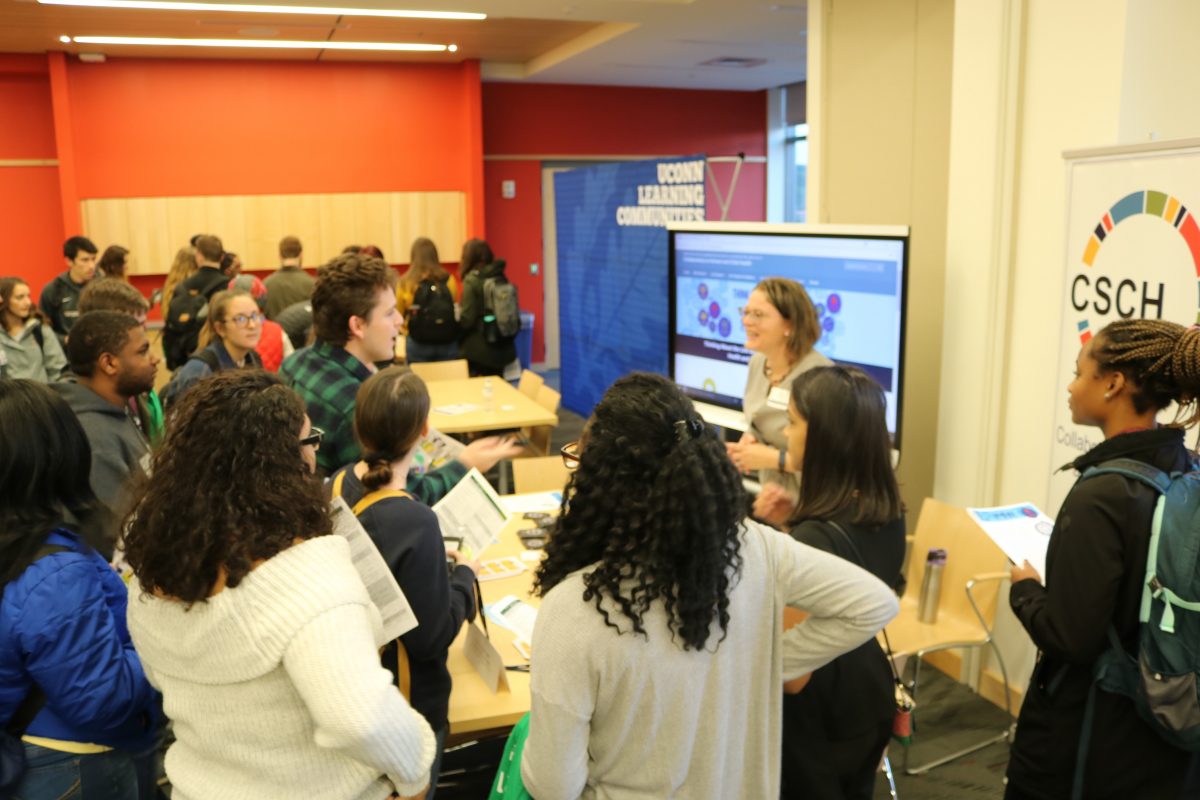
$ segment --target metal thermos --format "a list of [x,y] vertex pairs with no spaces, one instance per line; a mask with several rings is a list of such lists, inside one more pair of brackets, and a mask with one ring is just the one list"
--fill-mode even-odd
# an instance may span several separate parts
[[947,555],[946,550],[938,548],[933,548],[928,551],[918,603],[918,618],[920,622],[931,624],[936,622],[938,611],[938,606],[942,582],[942,574],[945,567]]

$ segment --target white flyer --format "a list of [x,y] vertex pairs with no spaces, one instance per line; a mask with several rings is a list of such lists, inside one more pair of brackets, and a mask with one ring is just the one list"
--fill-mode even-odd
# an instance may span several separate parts
[[430,428],[428,434],[420,439],[416,446],[412,462],[411,472],[420,475],[443,466],[458,456],[465,448],[464,444],[435,429]]
[[473,468],[432,508],[438,517],[443,538],[462,540],[462,546],[457,548],[469,558],[477,558],[492,544],[497,540],[499,534],[508,522],[510,517],[492,487],[478,470]]
[[1020,503],[1014,505],[986,508],[967,509],[969,515],[1015,564],[1019,565],[1027,560],[1037,571],[1045,581],[1046,553],[1055,522],[1031,503]]
[[526,642],[531,642],[538,609],[514,595],[508,595],[485,607],[485,613],[489,621],[513,632],[520,639]]
[[347,540],[351,550],[352,562],[359,574],[371,600],[378,609],[382,618],[385,641],[391,641],[418,626],[418,621],[410,605],[387,564],[367,532],[341,497],[336,497],[331,503],[333,514],[333,532]]
[[510,495],[504,495],[499,498],[502,505],[510,515],[529,512],[542,513],[557,513],[561,508],[563,496],[561,491],[547,491],[531,493]]

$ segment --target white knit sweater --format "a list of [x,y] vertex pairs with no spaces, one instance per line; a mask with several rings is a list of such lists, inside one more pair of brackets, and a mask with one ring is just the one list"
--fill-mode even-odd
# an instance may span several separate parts
[[352,564],[346,541],[330,534],[291,547],[254,569],[240,584],[186,610],[183,604],[143,593],[135,578],[130,587],[129,629],[151,683],[163,692],[166,715],[173,720],[176,740],[167,753],[166,766],[176,800],[293,800],[310,797],[325,800],[381,800],[397,790],[401,796],[414,794],[427,784],[436,746],[433,732],[397,691],[388,672],[381,667],[377,650],[382,643],[380,618]]

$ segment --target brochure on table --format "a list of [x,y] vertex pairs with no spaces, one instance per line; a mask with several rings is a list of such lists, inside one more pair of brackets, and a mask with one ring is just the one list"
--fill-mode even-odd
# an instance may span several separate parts
[[1047,548],[1054,525],[1053,520],[1030,503],[1021,503],[1013,505],[987,508],[968,509],[969,515],[1015,564],[1019,565],[1027,560],[1044,580]]
[[446,539],[462,539],[462,545],[458,549],[469,558],[478,558],[489,546],[497,541],[499,534],[511,518],[492,487],[479,471],[473,467],[460,482],[432,508],[438,517],[442,535]]

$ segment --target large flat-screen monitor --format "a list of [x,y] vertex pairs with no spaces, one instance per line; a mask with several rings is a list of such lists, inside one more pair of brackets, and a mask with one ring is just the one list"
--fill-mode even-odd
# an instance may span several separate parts
[[903,378],[908,232],[907,227],[825,226],[796,224],[700,223],[671,225],[669,230],[670,354],[671,377],[692,399],[740,411],[751,352],[746,349],[742,310],[754,286],[765,277],[788,277],[802,284],[815,304],[822,330],[816,349],[839,364],[861,368],[883,387],[887,400],[887,423],[895,448],[899,449]]

